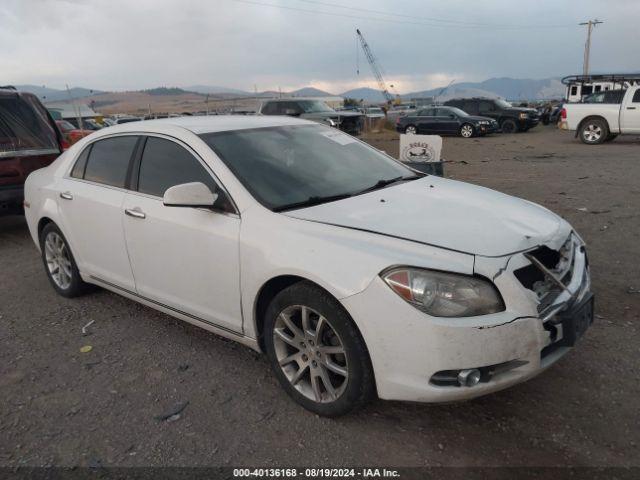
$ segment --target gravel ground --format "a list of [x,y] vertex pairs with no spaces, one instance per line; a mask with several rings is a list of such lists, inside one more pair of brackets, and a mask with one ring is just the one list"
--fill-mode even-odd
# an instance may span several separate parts
[[[527,133],[474,139],[444,138],[445,176],[487,186],[543,204],[567,218],[588,242],[597,307],[596,322],[574,351],[538,378],[508,390],[463,404],[427,405],[377,401],[355,414],[331,421],[308,413],[291,402],[278,386],[265,359],[253,351],[101,289],[73,301],[57,296],[49,285],[22,217],[0,217],[0,466],[113,466],[307,465],[312,466],[371,465],[418,466],[561,466],[640,466],[640,388],[635,380],[639,366],[640,256],[640,137],[626,137],[601,146],[586,147],[564,132],[541,126]],[[373,145],[397,154],[397,135],[387,132],[366,137]],[[164,421],[159,418],[182,408],[181,412]],[[87,354],[79,351],[85,344],[93,347]],[[91,321],[86,336],[81,328]]]

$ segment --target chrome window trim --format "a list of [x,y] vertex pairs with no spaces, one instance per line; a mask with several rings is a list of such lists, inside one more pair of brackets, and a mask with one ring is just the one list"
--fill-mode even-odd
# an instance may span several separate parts
[[201,164],[207,173],[209,173],[216,184],[229,198],[235,212],[227,212],[220,210],[214,210],[218,213],[240,218],[240,211],[234,199],[215,173],[193,148],[178,138],[165,134],[154,132],[139,132],[119,132],[99,137],[88,142],[73,158],[63,177],[68,180],[78,181],[92,185],[103,187],[138,195],[145,196],[149,198],[162,200],[162,198],[154,195],[142,193],[138,191],[109,185],[84,179],[77,178],[70,175],[74,167],[79,158],[85,150],[89,148],[95,143],[107,139],[124,136],[149,137],[155,137],[171,141],[184,148]]

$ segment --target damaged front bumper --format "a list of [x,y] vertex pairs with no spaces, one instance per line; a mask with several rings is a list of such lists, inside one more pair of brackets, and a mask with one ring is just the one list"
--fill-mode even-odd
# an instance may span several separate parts
[[[521,276],[521,270],[533,266],[539,268],[530,258],[537,249],[500,258],[476,257],[475,273],[492,279],[504,298],[505,311],[490,315],[462,318],[441,318],[429,316],[413,307],[391,292],[381,278],[376,278],[365,291],[341,301],[355,319],[370,352],[379,396],[384,399],[427,402],[445,402],[469,399],[503,389],[537,375],[565,355],[589,326],[593,318],[593,297],[591,293],[587,258],[583,243],[574,233],[568,240],[552,242],[542,250],[549,258],[541,257],[549,266],[540,275],[529,272],[529,277]],[[466,386],[460,379],[463,373],[477,370],[479,381],[472,386]],[[563,258],[557,265],[552,263],[556,258]],[[554,280],[546,279],[547,275],[554,275]]]

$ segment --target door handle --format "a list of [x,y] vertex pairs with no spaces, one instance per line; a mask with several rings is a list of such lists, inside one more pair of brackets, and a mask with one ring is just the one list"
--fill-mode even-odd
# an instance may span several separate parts
[[634,110],[637,108],[635,107],[627,107],[628,110]]
[[73,199],[73,195],[69,192],[68,191],[60,193],[60,198],[67,200],[71,200]]
[[133,209],[125,209],[125,214],[129,216],[142,219],[146,218],[146,214],[143,212],[137,207]]

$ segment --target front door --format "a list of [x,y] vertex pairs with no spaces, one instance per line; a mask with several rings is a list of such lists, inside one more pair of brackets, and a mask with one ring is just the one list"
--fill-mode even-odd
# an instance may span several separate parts
[[[146,141],[139,163],[138,182],[126,196],[123,204],[125,236],[138,295],[196,319],[230,331],[242,332],[242,323],[239,279],[239,242],[240,220],[226,194],[217,184],[208,169],[186,146],[165,138],[149,136]],[[161,198],[170,186],[196,181],[202,182],[219,195],[215,211],[201,208],[166,207]]]
[[624,105],[622,105],[621,118],[621,133],[640,133],[640,88],[636,89],[630,102],[628,102]]

